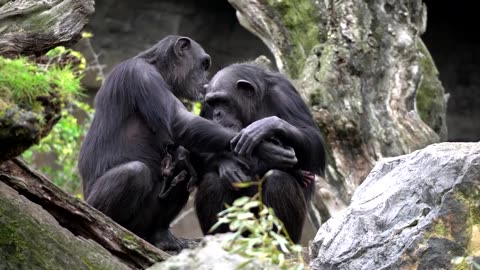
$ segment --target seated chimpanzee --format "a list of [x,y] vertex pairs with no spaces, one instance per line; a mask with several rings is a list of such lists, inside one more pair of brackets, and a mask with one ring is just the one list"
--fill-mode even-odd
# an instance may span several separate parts
[[[169,225],[185,204],[189,195],[185,181],[186,176],[183,170],[192,166],[186,166],[168,173],[164,170],[172,159],[182,164],[188,163],[188,152],[184,148],[197,152],[213,152],[230,150],[230,142],[236,133],[208,120],[196,116],[188,111],[178,98],[197,100],[201,98],[204,92],[204,85],[208,83],[206,73],[210,65],[210,57],[198,43],[186,37],[168,36],[151,48],[142,53],[115,66],[107,76],[95,99],[95,112],[93,121],[81,148],[78,167],[82,178],[84,195],[86,202],[101,211],[126,228],[160,248],[167,250],[179,250],[186,244],[170,233]],[[261,143],[262,155],[279,161],[290,158],[291,153],[273,144]],[[195,175],[190,170],[190,177]]]
[[[195,200],[196,211],[202,230],[205,234],[229,231],[227,226],[220,227],[212,233],[208,231],[217,221],[217,214],[224,209],[225,203],[231,204],[236,198],[246,195],[250,196],[256,193],[256,188],[233,190],[230,182],[251,180],[252,174],[262,177],[264,172],[272,168],[278,168],[265,175],[262,198],[266,205],[273,208],[276,214],[284,224],[293,242],[299,242],[310,199],[314,190],[313,175],[305,174],[303,178],[296,173],[302,170],[323,176],[325,165],[325,153],[320,133],[307,106],[289,80],[284,76],[252,63],[230,65],[218,72],[209,83],[202,115],[233,130],[244,128],[232,141],[232,146],[240,158],[236,158],[230,154],[219,153],[217,157],[211,158],[206,162],[215,161],[202,173]],[[259,150],[253,151],[258,143],[266,139],[275,139],[281,141],[279,146],[290,152],[289,146],[293,147],[298,162],[292,169],[284,169],[286,164],[258,157],[259,164],[253,168],[249,162],[245,163],[244,157],[261,154]]]

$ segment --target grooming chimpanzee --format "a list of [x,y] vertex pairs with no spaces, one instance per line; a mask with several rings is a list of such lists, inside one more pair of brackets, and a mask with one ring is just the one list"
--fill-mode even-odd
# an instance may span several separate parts
[[[311,175],[304,176],[308,181],[302,186],[302,177],[295,173],[302,169],[322,176],[325,168],[325,154],[320,133],[307,106],[288,79],[281,75],[254,64],[245,63],[231,65],[219,71],[209,83],[205,100],[206,104],[202,112],[203,116],[234,130],[245,127],[232,141],[232,145],[240,157],[244,156],[249,157],[257,144],[263,140],[275,138],[281,141],[280,146],[288,145],[294,148],[298,162],[296,166],[288,170],[274,170],[265,177],[262,197],[265,204],[273,208],[276,214],[284,224],[293,242],[299,242],[307,210],[307,206],[314,189]],[[242,181],[252,175],[248,170],[250,163],[245,166],[242,162],[228,154],[219,156],[217,160],[218,171],[207,168],[198,187],[195,203],[198,218],[204,233],[208,233],[209,229],[217,222],[217,213],[224,209],[225,202],[230,204],[237,198],[244,195],[251,196],[256,192],[256,188],[233,190],[229,181]],[[263,172],[279,162],[258,158],[267,164],[261,168],[251,168],[254,174]],[[229,231],[225,225],[213,233]],[[224,167],[229,171],[234,173],[226,174]]]
[[[140,54],[119,64],[112,69],[98,93],[95,100],[96,109],[93,121],[81,148],[79,159],[79,169],[83,182],[84,197],[89,204],[101,211],[126,228],[160,248],[167,250],[178,250],[186,245],[169,232],[169,225],[185,204],[189,195],[185,182],[179,184],[186,176],[183,171],[176,170],[165,172],[163,165],[170,162],[188,163],[187,151],[182,147],[197,152],[211,152],[230,150],[230,141],[236,133],[212,122],[194,115],[187,110],[178,98],[196,100],[201,97],[207,82],[206,72],[210,65],[210,58],[199,44],[189,38],[176,36],[168,36],[151,48]],[[262,154],[278,160],[292,160],[290,152],[276,146],[262,143]]]

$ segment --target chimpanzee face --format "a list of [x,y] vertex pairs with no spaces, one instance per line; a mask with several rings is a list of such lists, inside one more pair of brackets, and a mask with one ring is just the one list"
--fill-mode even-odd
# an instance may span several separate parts
[[240,120],[240,116],[238,114],[240,111],[234,108],[237,108],[231,104],[229,105],[228,101],[222,99],[218,97],[214,97],[207,100],[203,110],[206,112],[204,116],[208,119],[211,119],[222,126],[238,132],[243,128],[242,124]]
[[211,108],[212,115],[210,115],[211,118],[223,126],[238,130],[246,126],[255,120],[254,117],[257,111],[257,104],[261,102],[261,98],[255,96],[256,91],[254,84],[242,78],[241,74],[237,74],[233,69],[225,68],[217,73],[212,79],[208,85],[205,100],[206,104]]
[[181,37],[174,43],[174,51],[177,57],[177,61],[173,67],[176,75],[173,83],[174,93],[177,97],[192,100],[202,100],[206,91],[205,87],[208,83],[207,75],[208,75],[207,71],[211,65],[211,58],[197,42],[185,37]]

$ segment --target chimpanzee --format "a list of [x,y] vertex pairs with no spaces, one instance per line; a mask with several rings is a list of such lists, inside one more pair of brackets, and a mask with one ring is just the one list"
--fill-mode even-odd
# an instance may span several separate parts
[[[230,149],[230,141],[236,133],[208,120],[196,116],[188,111],[178,98],[197,100],[205,93],[204,85],[208,83],[207,71],[210,66],[210,57],[199,44],[187,37],[167,36],[151,48],[142,53],[115,66],[107,76],[95,99],[96,111],[90,128],[81,147],[78,166],[83,182],[84,199],[91,205],[101,211],[126,228],[160,248],[166,250],[178,250],[185,246],[184,242],[176,238],[169,230],[169,224],[182,208],[188,199],[189,193],[184,184],[178,185],[178,179],[186,178],[181,172],[172,180],[167,178],[170,174],[163,171],[162,164],[173,159],[184,161],[188,158],[180,146],[195,152],[216,152]],[[271,144],[261,143],[261,155],[280,161],[292,159],[290,152]],[[173,193],[171,188],[176,186]]]
[[[224,209],[225,202],[230,204],[237,198],[244,195],[251,196],[257,191],[253,188],[233,190],[228,180],[235,182],[242,181],[252,175],[248,171],[250,163],[244,164],[239,158],[250,157],[257,143],[263,140],[275,138],[281,141],[280,147],[292,146],[298,160],[294,168],[287,170],[274,170],[265,176],[262,198],[265,204],[273,208],[276,214],[284,224],[293,242],[299,242],[307,210],[307,204],[311,198],[314,188],[311,175],[305,175],[308,180],[304,186],[293,172],[300,169],[323,176],[326,164],[322,138],[307,106],[287,78],[253,63],[242,63],[228,66],[217,73],[209,83],[202,115],[233,130],[246,126],[231,142],[239,157],[233,159],[231,154],[220,156],[218,162],[218,171],[205,171],[198,188],[195,200],[196,211],[203,231],[206,234],[217,220],[217,213]],[[279,162],[260,159],[266,162],[268,167],[274,167]],[[214,233],[228,231],[228,227],[219,227]],[[227,175],[224,171],[231,171]]]

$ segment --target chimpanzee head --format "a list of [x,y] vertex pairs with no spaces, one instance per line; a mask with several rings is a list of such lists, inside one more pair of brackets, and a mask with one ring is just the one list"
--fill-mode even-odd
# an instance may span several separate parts
[[205,117],[212,119],[223,126],[238,130],[246,126],[254,121],[263,117],[268,109],[268,100],[264,99],[267,94],[265,90],[269,87],[268,82],[268,75],[265,68],[251,64],[233,64],[219,71],[208,84],[207,92],[205,98],[205,107],[204,109]]
[[207,71],[211,64],[211,58],[197,42],[187,37],[175,36],[171,35],[166,37],[150,49],[137,56],[144,59],[149,63],[155,66],[171,89],[174,95],[180,98],[184,98],[190,100],[202,100],[205,93],[205,86],[208,82],[207,75]]
[[263,66],[253,63],[246,63],[232,64],[216,73],[209,83],[205,97],[205,103],[202,113],[205,118],[212,119],[223,126],[232,128],[238,130],[247,126],[257,120],[270,116],[276,116],[299,126],[310,125],[314,125],[308,108],[297,91],[288,78],[278,72],[274,72]]

